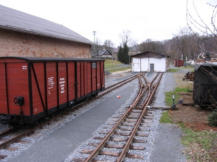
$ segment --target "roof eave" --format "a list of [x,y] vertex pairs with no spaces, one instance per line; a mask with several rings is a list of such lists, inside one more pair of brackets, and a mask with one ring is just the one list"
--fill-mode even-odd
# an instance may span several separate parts
[[51,35],[45,34],[40,33],[36,31],[31,31],[23,29],[17,28],[15,28],[11,26],[4,26],[0,25],[0,29],[9,30],[16,32],[22,33],[29,34],[37,36],[52,38],[60,40],[64,40],[72,42],[84,44],[88,45],[92,45],[92,43],[90,40],[89,43],[87,42],[80,41],[72,39],[68,39],[63,37],[56,37]]

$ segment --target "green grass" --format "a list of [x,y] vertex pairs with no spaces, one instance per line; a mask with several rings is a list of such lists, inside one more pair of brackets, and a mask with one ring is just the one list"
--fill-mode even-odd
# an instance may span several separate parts
[[191,90],[187,88],[181,88],[177,87],[174,91],[170,91],[165,93],[165,101],[167,106],[172,106],[173,103],[172,98],[173,93],[175,96],[175,103],[177,103],[180,97],[180,94],[178,93],[183,92],[188,92]]
[[119,67],[121,68],[113,69],[109,70],[109,72],[111,72],[122,71],[130,69],[130,67]]
[[122,71],[126,70],[131,68],[130,65],[126,67],[125,65],[120,62],[116,60],[106,59],[105,61],[104,68],[105,66],[105,71],[111,72]]
[[176,69],[170,68],[172,69],[168,69],[167,72],[178,72],[179,70],[180,69]]
[[166,111],[162,113],[160,120],[161,123],[172,123],[172,120],[170,116],[169,115],[168,111]]
[[182,142],[184,146],[189,146],[193,143],[197,143],[198,144],[204,149],[208,151],[211,147],[215,139],[216,141],[217,137],[217,132],[213,131],[205,131],[207,130],[201,131],[195,131],[189,128],[185,127],[183,123],[181,123],[179,124],[183,131]]
[[121,65],[122,63],[116,60],[114,60],[106,59],[105,62],[105,69],[111,68],[118,65]]

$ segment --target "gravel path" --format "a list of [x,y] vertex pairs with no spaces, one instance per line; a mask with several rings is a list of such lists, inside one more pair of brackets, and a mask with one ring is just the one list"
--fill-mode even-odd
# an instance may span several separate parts
[[[181,143],[181,137],[182,133],[181,129],[174,124],[165,124],[159,123],[157,130],[156,137],[154,142],[153,149],[150,159],[151,162],[185,162],[186,158],[182,152],[183,148],[182,144]],[[154,106],[165,106],[165,97],[164,93],[173,90],[176,86],[175,80],[173,77],[173,73],[166,73],[164,76],[158,89],[158,93],[156,95],[156,101],[154,102]]]

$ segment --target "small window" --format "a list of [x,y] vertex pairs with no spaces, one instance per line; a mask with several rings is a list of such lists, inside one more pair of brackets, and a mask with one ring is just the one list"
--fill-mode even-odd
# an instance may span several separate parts
[[96,63],[94,63],[96,62],[92,63],[92,68],[96,68]]

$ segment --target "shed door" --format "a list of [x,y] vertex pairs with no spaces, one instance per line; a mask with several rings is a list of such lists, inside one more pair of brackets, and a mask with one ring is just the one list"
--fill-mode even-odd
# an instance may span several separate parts
[[150,72],[154,72],[154,64],[150,64]]

